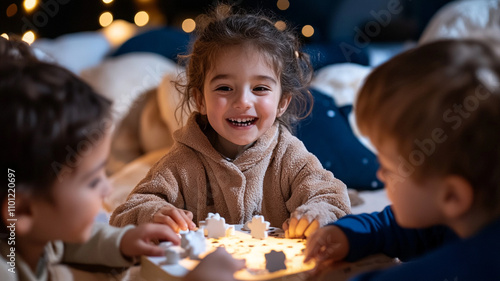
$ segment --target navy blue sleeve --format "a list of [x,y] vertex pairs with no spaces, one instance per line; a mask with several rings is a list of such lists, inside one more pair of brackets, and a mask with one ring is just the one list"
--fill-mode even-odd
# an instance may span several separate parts
[[403,228],[398,225],[395,219],[391,208],[388,206],[381,212],[377,212],[369,214],[348,215],[331,224],[341,228],[348,238],[350,247],[348,255],[345,260],[350,262],[355,261],[372,254],[383,253],[391,257],[398,257],[401,261],[406,261],[418,256],[457,238],[457,236],[450,228],[443,226],[437,226],[424,229],[413,229]]

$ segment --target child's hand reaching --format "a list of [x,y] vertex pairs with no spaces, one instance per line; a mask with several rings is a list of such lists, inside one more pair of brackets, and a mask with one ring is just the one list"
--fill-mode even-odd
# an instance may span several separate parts
[[282,228],[285,232],[286,238],[298,238],[309,237],[313,232],[319,228],[319,223],[316,219],[311,222],[304,216],[300,220],[295,217],[290,218],[283,223]]
[[123,236],[120,243],[120,250],[123,255],[131,258],[142,255],[151,256],[159,256],[164,255],[164,249],[150,242],[154,240],[163,240],[170,241],[176,245],[180,244],[180,239],[176,233],[169,227],[164,225],[149,223],[138,226],[127,231]]
[[172,207],[163,207],[154,214],[153,218],[153,222],[170,226],[177,234],[181,230],[192,230],[196,229],[196,224],[192,221],[193,217],[192,212],[185,210],[179,209]]
[[185,276],[184,281],[231,281],[235,280],[233,274],[237,271],[245,267],[245,260],[237,260],[232,257],[225,249],[220,247],[210,254],[203,258],[196,268],[189,273]]
[[347,255],[349,250],[349,243],[347,238],[343,231],[339,227],[330,225],[320,228],[309,237],[308,237],[306,246],[304,263],[312,259],[316,259],[317,268],[321,269],[334,263],[335,262],[343,260]]

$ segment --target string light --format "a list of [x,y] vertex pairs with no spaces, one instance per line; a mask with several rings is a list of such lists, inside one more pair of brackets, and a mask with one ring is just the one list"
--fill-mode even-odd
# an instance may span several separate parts
[[287,26],[285,22],[280,20],[276,22],[275,25],[276,28],[281,31],[285,30]]
[[302,32],[303,36],[307,37],[311,37],[314,33],[314,28],[310,25],[306,25],[302,28]]
[[17,13],[18,9],[16,4],[13,4],[9,5],[6,11],[6,13],[7,17],[11,17],[15,15]]
[[148,13],[144,11],[137,12],[134,18],[134,21],[137,26],[141,27],[145,25],[149,22],[149,17]]
[[122,44],[127,40],[134,36],[136,31],[136,26],[133,24],[121,19],[118,19],[113,21],[110,25],[102,29],[102,31],[105,36],[113,47],[116,47]]
[[8,34],[6,33],[4,33],[0,35],[2,37],[8,40],[9,38]]
[[105,27],[109,25],[113,22],[113,15],[109,12],[105,12],[101,14],[99,18],[99,22],[102,27]]
[[37,1],[38,0],[25,0],[23,4],[26,11],[28,11],[28,12],[34,9],[34,7],[38,4]]
[[289,8],[290,4],[288,0],[278,0],[277,5],[277,7],[281,10],[287,10]]
[[182,28],[184,32],[189,33],[195,30],[196,24],[194,20],[190,18],[187,19],[185,19],[182,24]]
[[35,40],[35,35],[32,31],[28,31],[22,36],[22,40],[31,45]]

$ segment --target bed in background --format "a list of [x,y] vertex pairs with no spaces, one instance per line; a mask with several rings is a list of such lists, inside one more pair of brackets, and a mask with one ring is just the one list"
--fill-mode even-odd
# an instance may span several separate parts
[[[174,110],[179,100],[178,94],[170,83],[182,70],[176,65],[175,54],[185,49],[186,37],[172,30],[159,30],[155,32],[138,34],[130,40],[115,47],[106,37],[104,31],[69,34],[53,40],[38,40],[33,45],[45,59],[57,62],[79,75],[98,91],[112,100],[115,131],[110,158],[107,168],[114,189],[104,203],[103,212],[96,220],[107,222],[109,213],[126,199],[127,195],[144,176],[152,165],[167,152],[172,143],[171,133],[182,125],[176,122]],[[357,61],[332,60],[325,64],[316,64],[316,75],[311,87],[316,103],[313,114],[299,125],[297,134],[311,151],[317,154],[322,163],[350,187],[359,191],[356,204],[352,209],[353,213],[371,212],[383,209],[389,202],[381,183],[376,179],[376,153],[371,147],[368,141],[359,135],[352,112],[358,89],[373,67],[403,50],[414,46],[418,42],[401,42],[394,44],[373,45],[366,48]],[[450,3],[439,12],[428,25],[418,45],[441,38],[452,38],[477,37],[489,34],[500,34],[500,0],[464,0]],[[78,271],[74,276],[79,280],[110,280],[110,274],[114,280],[140,280],[137,266],[128,272],[119,271],[101,272]],[[143,46],[147,38],[154,39],[166,36],[158,41],[161,48],[156,51],[138,48],[137,41]],[[309,52],[328,51],[315,45]]]
[[[113,101],[113,113],[115,124],[115,134],[107,168],[114,188],[104,205],[105,214],[99,220],[106,220],[106,215],[125,200],[128,194],[145,175],[153,163],[166,153],[173,142],[171,133],[182,125],[177,122],[174,112],[180,96],[170,82],[183,71],[175,62],[176,54],[186,52],[189,35],[166,27],[137,33],[130,39],[115,47],[106,37],[106,30],[101,31],[70,34],[51,40],[44,39],[36,41],[33,46],[48,59],[67,67],[89,83],[98,91]],[[358,89],[373,67],[401,51],[413,47],[417,42],[399,42],[391,44],[371,44],[354,56],[347,58],[330,46],[309,45],[304,49],[311,55],[316,71],[311,90],[316,100],[312,115],[298,125],[296,134],[311,152],[317,155],[324,167],[330,170],[350,188],[360,191],[353,208],[354,213],[377,211],[389,203],[382,184],[375,176],[378,165],[375,152],[366,139],[359,135],[352,112]],[[465,0],[453,2],[442,8],[431,21],[425,30],[418,45],[441,38],[460,38],[497,32],[500,21],[498,0],[486,0],[480,1]]]

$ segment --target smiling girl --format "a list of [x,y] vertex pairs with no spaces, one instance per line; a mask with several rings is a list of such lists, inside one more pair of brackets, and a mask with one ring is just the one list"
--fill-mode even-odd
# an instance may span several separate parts
[[110,219],[113,225],[125,225],[131,223],[154,222],[168,225],[176,231],[195,228],[193,221],[203,220],[209,212],[217,212],[230,224],[243,224],[255,215],[263,215],[272,226],[284,228],[290,237],[308,236],[313,231],[330,220],[334,220],[350,212],[350,204],[345,185],[322,167],[317,158],[306,150],[301,141],[291,134],[290,129],[294,122],[308,115],[313,100],[307,89],[312,73],[308,57],[300,51],[298,40],[290,30],[278,30],[271,19],[263,16],[250,14],[232,14],[228,6],[221,6],[198,23],[199,29],[191,54],[187,56],[186,84],[177,83],[183,94],[181,109],[194,110],[185,126],[174,133],[175,143],[169,153],[153,166],[146,177],[135,188],[125,203],[117,208]]

